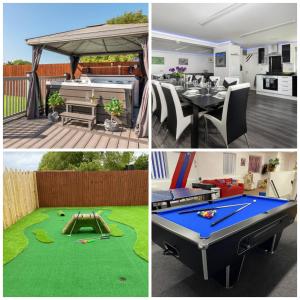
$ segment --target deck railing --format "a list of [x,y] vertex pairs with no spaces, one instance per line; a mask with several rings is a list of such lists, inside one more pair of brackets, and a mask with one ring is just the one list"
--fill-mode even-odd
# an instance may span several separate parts
[[[8,119],[20,115],[20,116],[25,115],[26,109],[26,105],[29,83],[29,77],[3,77],[3,115],[4,119]],[[45,106],[46,88],[46,81],[51,81],[55,80],[64,79],[64,76],[42,76],[44,77],[39,77],[41,90],[41,95],[42,101],[41,106]]]

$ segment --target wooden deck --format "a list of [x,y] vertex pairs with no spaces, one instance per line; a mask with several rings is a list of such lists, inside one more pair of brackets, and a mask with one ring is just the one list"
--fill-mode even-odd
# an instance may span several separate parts
[[46,149],[55,148],[72,148],[99,149],[97,148],[126,149],[148,148],[148,138],[137,138],[135,134],[134,129],[124,128],[119,132],[106,132],[102,126],[98,125],[91,131],[83,124],[73,122],[62,127],[61,123],[49,124],[47,119],[28,120],[24,117],[21,118],[11,121],[5,124],[3,129],[4,133],[3,143],[5,148],[25,148],[23,149],[42,148]]

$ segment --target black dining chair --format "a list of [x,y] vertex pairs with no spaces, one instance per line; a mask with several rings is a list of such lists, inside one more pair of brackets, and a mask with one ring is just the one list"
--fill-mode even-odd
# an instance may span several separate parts
[[208,136],[207,120],[211,121],[212,124],[217,128],[225,142],[227,149],[229,144],[243,135],[245,136],[246,142],[249,149],[247,137],[247,122],[246,117],[248,97],[250,87],[250,83],[244,83],[229,87],[226,94],[224,103],[223,107],[212,111],[212,112],[204,114],[205,122],[206,142],[207,144]]
[[[167,131],[166,138],[169,131],[175,139],[176,143],[186,128],[191,124],[192,116],[192,106],[186,106],[185,104],[181,103],[178,94],[174,85],[167,83],[162,83],[161,85],[166,101],[168,110],[167,127]],[[198,116],[199,118],[203,117],[203,116],[206,111],[201,111]]]

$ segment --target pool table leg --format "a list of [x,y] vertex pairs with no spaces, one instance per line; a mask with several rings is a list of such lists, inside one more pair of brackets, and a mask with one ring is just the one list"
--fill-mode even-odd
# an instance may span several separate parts
[[280,232],[278,232],[272,237],[260,245],[258,246],[263,249],[267,252],[271,254],[273,254],[276,250],[278,246],[282,233],[282,231]]
[[217,281],[228,289],[234,286],[234,285],[239,279],[242,269],[245,258],[245,254],[232,264],[225,267],[225,269],[224,269],[213,276]]

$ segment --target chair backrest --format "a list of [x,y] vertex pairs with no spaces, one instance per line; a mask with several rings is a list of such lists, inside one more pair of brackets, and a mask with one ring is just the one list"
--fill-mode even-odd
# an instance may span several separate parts
[[157,109],[158,115],[160,119],[160,122],[163,123],[166,119],[168,115],[167,105],[166,102],[165,98],[160,82],[153,80],[152,79],[152,84],[154,92],[156,97],[157,103]]
[[223,108],[221,123],[223,123],[223,128],[226,128],[227,136],[227,143],[229,144],[236,139],[247,132],[247,126],[246,117],[248,97],[250,87],[250,83],[237,84],[239,85],[230,86],[227,91],[224,103]]
[[212,81],[214,81],[216,86],[219,86],[220,84],[220,77],[218,76],[209,76],[209,79]]
[[184,117],[181,104],[176,90],[174,85],[167,83],[162,83],[162,87],[165,97],[168,109],[168,116],[167,123],[168,129],[172,135],[176,138],[177,138],[177,132],[178,122],[184,118]]
[[224,80],[226,80],[229,84],[236,81],[236,84],[239,84],[240,83],[240,79],[237,77],[225,77]]
[[199,81],[199,83],[203,83],[204,81],[204,76],[202,75],[195,75],[195,79]]
[[156,97],[153,86],[152,86],[151,90],[152,106],[152,112],[155,112],[157,108],[157,102]]
[[192,82],[193,76],[192,74],[188,74],[186,75],[185,76],[187,82]]

